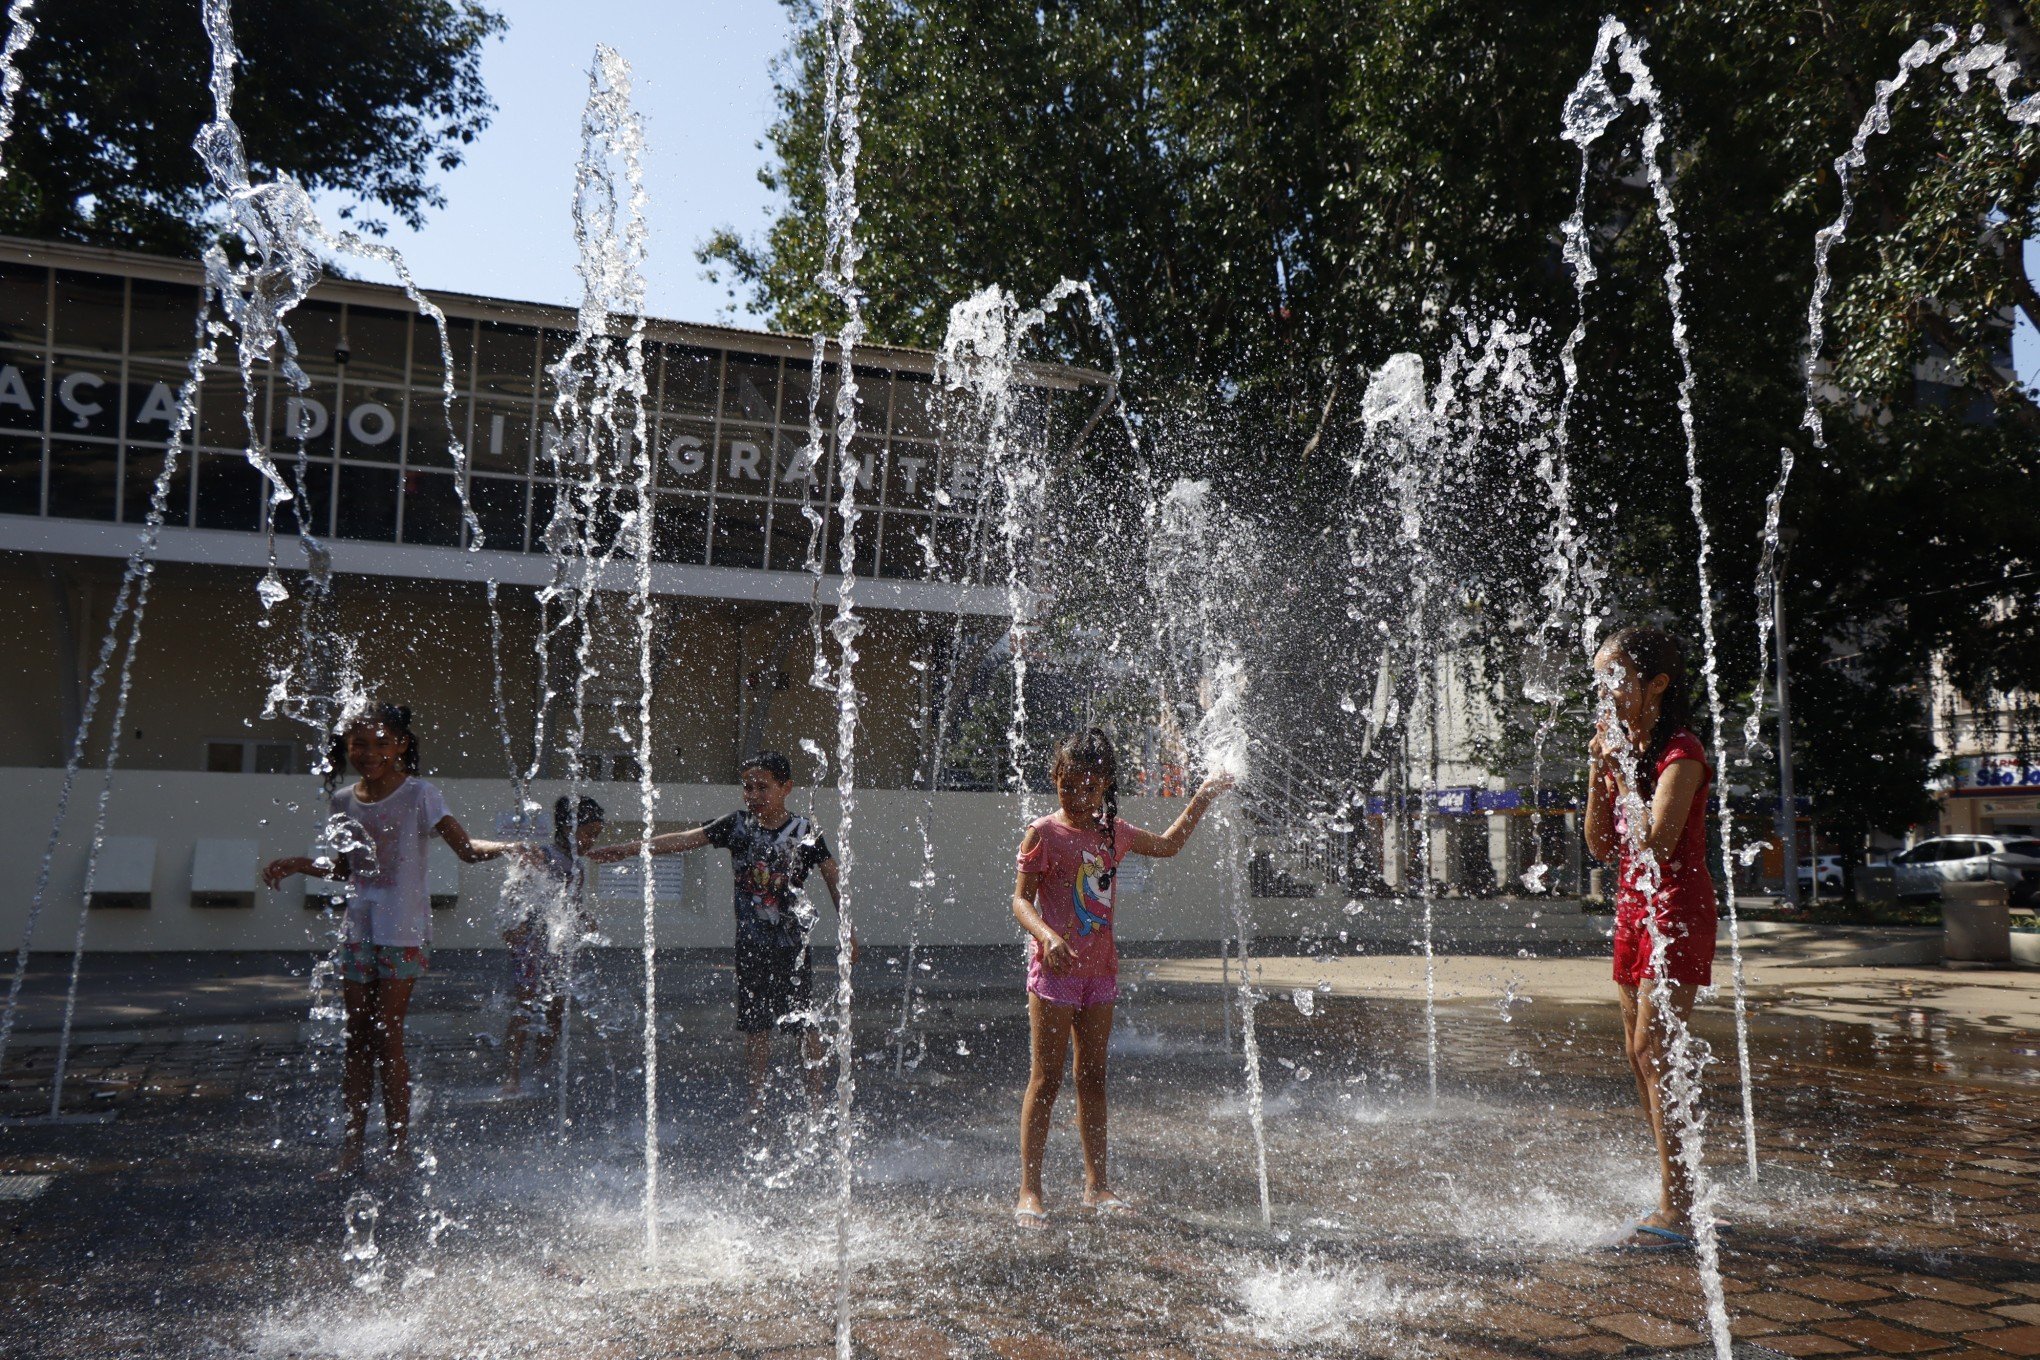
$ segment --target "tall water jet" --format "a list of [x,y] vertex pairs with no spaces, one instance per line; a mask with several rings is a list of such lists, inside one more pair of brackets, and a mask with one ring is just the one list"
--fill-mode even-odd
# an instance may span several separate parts
[[[1243,782],[1250,773],[1250,739],[1244,707],[1247,677],[1233,635],[1245,555],[1244,530],[1213,503],[1210,482],[1183,478],[1174,482],[1149,508],[1147,584],[1154,610],[1158,713],[1164,732],[1184,733],[1206,773],[1226,773]],[[1259,997],[1252,982],[1251,953],[1254,930],[1240,848],[1244,829],[1235,816],[1236,799],[1226,799],[1222,809],[1228,903],[1238,947],[1237,1003],[1240,1014],[1246,1102],[1251,1131],[1260,1220],[1264,1229],[1272,1227],[1262,1071],[1255,1012]]]
[[632,103],[632,69],[615,50],[598,44],[590,71],[571,209],[583,291],[574,338],[547,372],[555,385],[554,421],[547,444],[562,485],[546,540],[555,560],[555,591],[578,626],[567,766],[569,798],[578,798],[584,778],[587,683],[594,675],[597,593],[612,585],[612,568],[621,553],[629,563],[636,665],[635,741],[640,824],[638,866],[643,932],[644,1252],[650,1263],[658,1248],[658,1090],[655,884],[651,864],[656,800],[651,766],[652,630],[651,581],[653,466],[649,439],[644,351],[644,262],[648,240],[647,199],[642,176],[643,130]]
[[7,13],[8,29],[4,45],[0,47],[0,180],[6,177],[5,147],[12,134],[20,93],[24,82],[19,66],[20,55],[34,36],[33,0],[13,0]]
[[[1689,504],[1698,542],[1696,569],[1703,652],[1703,676],[1709,709],[1711,738],[1717,766],[1727,761],[1727,725],[1721,697],[1711,575],[1711,534],[1705,512],[1693,401],[1697,380],[1684,312],[1683,286],[1684,260],[1673,201],[1661,153],[1667,135],[1663,101],[1645,58],[1647,44],[1610,16],[1602,21],[1590,67],[1566,105],[1566,138],[1578,144],[1582,165],[1582,193],[1592,146],[1619,116],[1621,100],[1642,109],[1647,118],[1640,153],[1669,260],[1663,274],[1671,320],[1671,335],[1681,372],[1676,401],[1681,426]],[[1727,778],[1717,778],[1715,794],[1721,849],[1721,889],[1728,921],[1744,1143],[1748,1173],[1754,1181],[1758,1171],[1748,1048],[1747,1002],[1735,879],[1734,826]],[[1610,60],[1631,83],[1619,97],[1607,78]],[[1566,383],[1568,401],[1577,375],[1569,370]]]
[[842,309],[843,319],[835,337],[839,377],[834,406],[834,436],[840,525],[839,586],[829,633],[837,648],[831,675],[837,704],[838,876],[838,935],[835,1045],[837,1062],[836,1345],[839,1360],[852,1360],[850,1233],[854,1178],[854,939],[853,888],[855,863],[856,757],[859,697],[855,682],[857,642],[864,626],[856,611],[856,533],[862,512],[857,502],[860,470],[853,456],[859,410],[854,353],[863,336],[863,296],[856,277],[862,250],[857,238],[857,164],[861,149],[858,47],[861,37],[854,0],[826,0],[820,15],[826,45],[823,150],[827,239],[818,284]]

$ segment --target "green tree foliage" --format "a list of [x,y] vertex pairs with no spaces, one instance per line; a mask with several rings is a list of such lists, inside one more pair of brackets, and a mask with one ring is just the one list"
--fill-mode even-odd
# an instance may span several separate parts
[[[1198,432],[1157,446],[1231,489],[1279,487],[1271,512],[1302,550],[1354,488],[1330,455],[1357,449],[1365,371],[1400,349],[1437,356],[1458,318],[1509,313],[1544,330],[1549,356],[1576,316],[1557,241],[1578,171],[1559,116],[1608,8],[1644,37],[1672,122],[1666,158],[1675,176],[1724,662],[1738,703],[1755,690],[1752,584],[1764,503],[1786,444],[1802,453],[1787,507],[1796,664],[1808,670],[1809,703],[1843,708],[1807,718],[1817,787],[1875,824],[1912,819],[1926,764],[1924,678],[1936,654],[1971,692],[2040,687],[2039,541],[2031,514],[2040,408],[2003,369],[2011,308],[2040,311],[2013,244],[2040,233],[2040,134],[2005,120],[1996,90],[1922,71],[1872,148],[1854,226],[1838,251],[1826,361],[1847,396],[1829,406],[1830,448],[1817,456],[1798,427],[1814,235],[1841,206],[1833,165],[1906,47],[1936,22],[1981,29],[2040,72],[2027,0],[1694,1],[1551,5],[1488,0],[1092,0],[1016,7],[984,0],[894,0],[863,6],[862,274],[874,339],[927,346],[940,339],[949,304],[992,281],[1035,296],[1065,274],[1089,279],[1110,297],[1126,353],[1129,396],[1154,428]],[[1591,289],[1574,434],[1582,514],[1623,610],[1695,621],[1694,527],[1687,508],[1660,229],[1638,166],[1640,118],[1632,112],[1596,147],[1587,212],[1603,277]],[[787,205],[760,240],[718,236],[703,254],[777,324],[803,332],[834,322],[814,280],[821,242],[820,53],[810,0],[789,0],[799,33],[783,63],[767,179]],[[1074,327],[1055,336],[1064,358],[1100,364],[1095,340]],[[1858,704],[1825,664],[1836,655],[1879,702]],[[1497,536],[1495,552],[1522,555],[1523,590],[1538,566],[1519,541]],[[1841,741],[1853,713],[1873,732]]]
[[[494,111],[479,74],[482,45],[504,27],[502,18],[471,0],[250,0],[234,7],[241,56],[235,112],[257,175],[289,174],[311,189],[345,196],[344,217],[379,209],[412,227],[442,201],[432,175],[454,168]],[[25,80],[0,190],[0,232],[186,255],[200,238],[209,189],[192,141],[211,113],[210,53],[196,0],[138,4],[109,0],[67,0],[35,9],[37,33],[19,62]],[[387,226],[371,214],[357,224],[379,234]]]

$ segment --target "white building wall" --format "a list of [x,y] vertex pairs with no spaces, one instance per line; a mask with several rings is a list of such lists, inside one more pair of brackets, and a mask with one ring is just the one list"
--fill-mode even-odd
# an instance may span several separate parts
[[[307,905],[303,878],[272,894],[251,882],[251,906],[193,907],[190,882],[199,840],[253,839],[261,860],[307,853],[325,816],[326,798],[308,777],[135,771],[115,773],[106,826],[108,836],[155,840],[152,889],[147,907],[94,907],[87,915],[87,948],[97,951],[291,950],[319,947],[331,921]],[[940,793],[931,801],[937,887],[919,938],[931,944],[995,944],[1019,938],[1008,908],[1022,823],[1017,798],[1002,794]],[[870,791],[857,795],[853,908],[862,940],[876,946],[904,944],[912,928],[923,851],[916,823],[929,799],[915,791]],[[1181,855],[1168,861],[1137,861],[1122,881],[1118,929],[1125,940],[1214,940],[1229,932],[1221,818],[1213,817]],[[0,769],[6,791],[0,825],[0,941],[11,952],[22,940],[63,772],[57,769]],[[685,857],[682,898],[659,904],[655,923],[661,946],[729,947],[733,934],[727,854],[708,848]],[[88,770],[80,776],[31,946],[38,950],[69,950],[76,930],[100,776]],[[434,913],[436,945],[447,948],[500,947],[499,898],[504,865],[459,865],[457,903]],[[474,836],[495,837],[497,818],[511,810],[510,789],[500,780],[436,779],[452,812]],[[695,825],[741,805],[734,786],[661,785],[658,828]],[[642,944],[642,911],[636,896],[597,903],[602,929],[617,946]],[[610,812],[607,841],[634,837],[637,786],[605,783],[588,789]],[[1160,831],[1176,816],[1181,800],[1135,798],[1122,804],[1127,818]],[[831,791],[815,798],[816,819],[839,854],[837,801]],[[548,808],[560,787],[537,784],[533,795]],[[833,914],[827,910],[817,938],[833,939]],[[807,794],[799,790],[791,803],[804,810]]]

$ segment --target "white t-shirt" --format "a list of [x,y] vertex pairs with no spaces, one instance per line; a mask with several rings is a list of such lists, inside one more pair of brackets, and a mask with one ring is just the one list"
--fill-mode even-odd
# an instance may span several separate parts
[[348,941],[403,947],[429,945],[432,934],[427,851],[439,821],[449,815],[441,792],[428,781],[413,776],[384,798],[373,802],[359,798],[356,783],[332,795],[331,812],[359,824],[365,840],[374,845],[373,864],[364,850],[349,855],[351,893],[343,927]]

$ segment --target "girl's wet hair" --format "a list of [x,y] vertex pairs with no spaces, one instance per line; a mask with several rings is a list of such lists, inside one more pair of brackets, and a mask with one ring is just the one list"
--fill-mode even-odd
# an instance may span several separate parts
[[575,854],[574,836],[582,825],[602,823],[605,819],[604,808],[591,797],[583,796],[577,800],[563,794],[554,804],[553,825],[553,838],[557,847],[568,854]]
[[1109,843],[1116,852],[1115,830],[1118,818],[1118,790],[1116,752],[1108,735],[1101,728],[1091,727],[1069,734],[1057,744],[1052,757],[1051,778],[1059,784],[1066,775],[1079,773],[1097,776],[1105,783],[1101,827]]
[[420,744],[411,727],[412,711],[409,706],[392,704],[370,704],[350,714],[335,733],[329,746],[325,782],[329,789],[335,784],[346,764],[347,737],[356,728],[381,726],[404,742],[399,765],[408,774],[417,774],[420,768]]
[[1665,630],[1647,625],[1629,625],[1615,631],[1603,642],[1603,650],[1619,654],[1644,685],[1659,674],[1668,677],[1653,730],[1638,753],[1642,786],[1646,792],[1654,785],[1657,763],[1673,734],[1692,725],[1693,699],[1685,659],[1685,648],[1680,639]]

